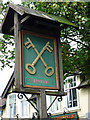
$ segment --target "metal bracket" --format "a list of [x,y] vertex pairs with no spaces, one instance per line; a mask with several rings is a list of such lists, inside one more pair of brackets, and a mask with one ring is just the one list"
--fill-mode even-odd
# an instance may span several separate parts
[[[23,95],[25,97],[28,102],[32,105],[37,112],[38,114],[38,118],[39,116],[39,111],[32,103],[30,99],[30,97],[29,99],[25,93],[18,93],[18,95],[17,95],[19,99],[23,99]],[[57,98],[58,102],[60,102],[62,101],[62,96],[59,96],[59,99],[58,96],[56,96],[50,105],[47,110],[48,111],[56,100]],[[51,116],[51,113],[47,113],[48,116]]]
[[39,111],[32,103],[28,97],[27,97],[25,93],[18,93],[18,97],[19,99],[23,99],[23,96],[26,98],[29,103],[33,106],[35,110],[39,113]]
[[[57,95],[50,105],[47,110],[47,112],[56,100],[58,96]],[[61,102],[62,101],[62,97],[61,95],[58,99],[58,102]]]

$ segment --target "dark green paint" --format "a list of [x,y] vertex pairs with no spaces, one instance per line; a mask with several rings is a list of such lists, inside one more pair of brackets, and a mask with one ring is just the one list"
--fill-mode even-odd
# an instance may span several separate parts
[[38,60],[35,66],[36,72],[34,75],[28,73],[26,69],[25,70],[25,66],[27,63],[32,64],[35,59],[36,59],[37,55],[37,54],[31,46],[28,50],[25,45],[25,44],[27,41],[27,37],[29,37],[32,42],[35,46],[39,53],[49,40],[50,44],[50,46],[53,47],[54,50],[54,40],[52,39],[47,39],[43,37],[38,37],[34,35],[30,35],[29,33],[25,34],[27,33],[23,32],[23,57],[24,67],[23,65],[24,69],[24,85],[40,86],[49,87],[54,87],[55,89],[56,85],[56,81],[55,70],[55,60],[54,51],[53,49],[52,53],[49,53],[46,49],[42,55],[42,57],[48,66],[52,66],[54,69],[54,74],[51,76],[50,77],[46,76],[45,72],[45,68],[43,63],[42,63],[41,59]]

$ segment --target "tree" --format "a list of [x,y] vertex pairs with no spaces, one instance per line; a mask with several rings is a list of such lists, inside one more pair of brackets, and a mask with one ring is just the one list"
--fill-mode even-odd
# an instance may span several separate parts
[[[54,2],[34,2],[34,7],[32,6],[34,9],[39,10],[45,12],[49,14],[52,14],[57,16],[61,16],[66,18],[73,23],[79,27],[77,29],[73,27],[70,26],[65,28],[65,29],[61,31],[61,36],[62,48],[63,66],[64,75],[65,77],[69,74],[73,74],[78,71],[85,75],[88,78],[86,79],[90,78],[90,70],[89,72],[90,64],[89,65],[90,58],[90,54],[89,37],[90,37],[89,32],[89,27],[90,23],[89,18],[89,8],[90,2]],[[24,5],[28,7],[30,7],[30,2],[23,2]],[[72,46],[72,44],[73,40],[75,45],[76,43],[76,47]]]
[[[55,2],[32,2],[34,3],[28,2],[23,2],[23,6],[24,5],[27,7],[31,7],[34,9],[58,16],[61,16],[66,18],[70,21],[78,26],[78,28],[77,29],[71,26],[65,27],[66,28],[61,31],[61,39],[60,37],[62,44],[62,48],[63,66],[64,75],[65,77],[69,74],[72,74],[76,72],[74,71],[78,71],[85,75],[88,78],[86,79],[90,78],[90,73],[89,69],[90,65],[89,63],[90,59],[90,55],[89,36],[89,23],[90,25],[89,18],[89,8],[90,2]],[[9,39],[8,44],[14,45],[13,41],[10,40],[13,38],[10,38],[11,36],[4,35],[1,41],[0,42],[2,41],[1,45],[0,46],[0,50],[2,53],[2,55],[0,57],[1,59],[3,55],[4,56],[5,56],[1,61],[3,66],[1,66],[1,68],[5,66],[6,65],[10,65],[9,63],[13,58],[14,60],[14,51],[12,50],[7,50],[6,43],[7,45],[7,39]],[[73,40],[75,45],[76,43],[76,47],[72,46],[72,44]],[[8,51],[11,55],[11,56],[8,57]],[[1,9],[4,10],[4,8]],[[3,45],[4,47],[1,46]]]
[[[15,50],[14,46],[14,42],[13,38],[15,37],[8,35],[4,34],[0,34],[0,69],[2,69],[6,66],[8,66],[12,67],[12,63],[13,61],[14,63],[15,53],[14,50],[15,52],[14,48]],[[0,22],[1,24],[1,21],[3,18],[5,14],[7,7],[9,3],[10,2],[8,2],[4,4],[3,4],[2,0],[0,2],[0,19],[1,17]]]

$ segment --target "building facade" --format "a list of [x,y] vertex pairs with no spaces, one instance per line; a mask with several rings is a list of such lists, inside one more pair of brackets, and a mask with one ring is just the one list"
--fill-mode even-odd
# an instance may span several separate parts
[[[22,97],[24,98],[20,99],[18,97],[18,93],[12,93],[7,96],[6,111],[5,110],[6,115],[5,116],[3,115],[4,118],[32,118],[33,114],[30,114],[34,112],[35,112],[34,108],[31,106],[24,96]],[[29,94],[27,94],[27,97],[31,97],[31,95]]]
[[[60,102],[58,101],[58,97],[53,104],[47,112],[48,114],[49,112],[50,117],[57,118],[65,118],[72,119],[70,118],[80,119],[84,118],[86,119],[90,119],[90,106],[89,102],[90,98],[90,82],[89,80],[87,81],[82,80],[82,79],[81,75],[77,75],[73,76],[70,76],[65,79],[64,84],[64,90],[66,94],[67,95],[63,96],[63,100]],[[21,99],[18,98],[18,93],[14,93],[10,92],[12,87],[12,84],[10,85],[10,81],[12,81],[11,83],[13,83],[13,76],[12,75],[9,81],[7,86],[6,87],[8,86],[8,89],[5,89],[2,95],[2,96],[7,98],[6,102],[6,106],[3,109],[3,113],[2,117],[5,118],[33,118],[34,113],[36,113],[36,111],[32,106],[26,99],[23,95],[23,98]],[[47,104],[47,110],[48,108],[55,98],[55,96],[46,96]],[[28,94],[27,93],[27,97],[30,98],[31,98],[32,95]],[[37,104],[34,104],[36,103],[32,101],[33,105],[37,106]]]
[[[58,118],[73,118],[75,117],[77,119],[82,119],[82,118],[86,119],[90,119],[90,101],[89,103],[90,97],[90,81],[88,80],[84,81],[86,80],[82,80],[82,76],[80,75],[76,75],[74,76],[70,76],[65,79],[64,84],[64,90],[67,95],[64,96],[62,101],[59,103],[55,103],[54,103],[49,112],[51,112],[53,116],[56,116]],[[60,106],[58,109],[57,104]],[[53,97],[52,98],[53,100]]]

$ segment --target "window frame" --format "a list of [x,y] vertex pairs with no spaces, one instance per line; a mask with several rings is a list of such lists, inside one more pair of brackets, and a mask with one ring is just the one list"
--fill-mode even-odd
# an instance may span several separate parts
[[[21,111],[20,112],[20,116],[23,118],[29,118],[29,111],[30,107],[29,109],[29,104],[25,97],[23,95],[23,99],[21,99],[20,104]],[[22,106],[23,102],[25,104],[26,103],[28,108],[27,109],[27,115],[25,114],[26,115],[21,114],[26,111],[23,111]]]
[[[9,117],[12,118],[16,118],[17,113],[16,106],[16,94],[12,93],[14,94],[10,94],[9,97]],[[13,96],[15,96],[14,100],[13,97]],[[15,110],[14,112],[14,108],[15,106]],[[11,111],[11,109],[12,109],[12,110]],[[14,113],[15,113],[15,114],[14,115]]]
[[[57,97],[57,98],[53,104],[48,111],[48,113],[55,114],[56,113],[60,113],[60,103],[57,99],[59,98]],[[47,103],[47,110],[48,108],[52,102],[55,98],[56,96],[51,96],[47,95],[46,97]],[[52,110],[55,105],[56,104],[54,103],[59,104],[57,105],[59,109],[57,110],[52,111]],[[53,98],[52,101],[50,101],[51,97]],[[57,100],[57,103],[56,102]]]
[[[67,105],[67,106],[66,106],[68,110],[72,110],[79,109],[79,103],[78,96],[79,98],[78,93],[77,86],[79,85],[77,84],[78,82],[77,78],[78,80],[78,76],[77,75],[75,76],[71,76],[67,77],[64,81],[65,82],[64,87],[64,92],[67,92],[66,98],[67,100],[66,99]],[[77,106],[73,106],[73,99],[72,100],[72,107],[68,107],[68,89],[69,91],[70,89],[72,94],[74,88],[75,90],[76,88],[77,100]],[[72,87],[73,86],[70,86],[66,88],[67,84],[66,86],[66,80],[72,79],[71,78],[77,79],[76,80],[76,85]],[[71,97],[73,98],[73,96]],[[73,83],[74,83],[74,82],[73,81]]]

